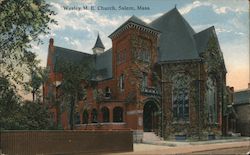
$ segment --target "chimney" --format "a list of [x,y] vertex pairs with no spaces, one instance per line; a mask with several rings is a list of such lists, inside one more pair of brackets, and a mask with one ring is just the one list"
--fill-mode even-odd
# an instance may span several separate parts
[[49,43],[49,47],[53,47],[54,41],[54,39],[52,38],[50,38]]
[[48,55],[51,57],[54,52],[54,40],[55,39],[51,38],[49,40],[48,53]]
[[230,87],[230,89],[233,93],[234,91],[234,87]]

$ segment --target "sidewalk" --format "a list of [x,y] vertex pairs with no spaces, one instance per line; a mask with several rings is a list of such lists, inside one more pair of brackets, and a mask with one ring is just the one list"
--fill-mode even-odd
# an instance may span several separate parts
[[[233,139],[229,140],[217,140],[202,142],[169,142],[165,143],[168,145],[162,145],[142,144],[134,144],[134,152],[120,153],[118,153],[108,154],[111,155],[152,155],[175,154],[187,154],[197,152],[222,149],[231,148],[248,147],[250,151],[250,141],[249,137],[244,139],[236,139],[234,142]],[[174,144],[176,145],[174,146],[170,146]],[[208,142],[210,143],[205,143]]]
[[159,143],[151,143],[147,142],[146,144],[157,145],[172,146],[171,147],[177,146],[194,145],[211,144],[221,143],[236,142],[240,142],[249,141],[250,143],[250,137],[239,137],[237,138],[220,139],[216,140],[198,141],[166,141]]

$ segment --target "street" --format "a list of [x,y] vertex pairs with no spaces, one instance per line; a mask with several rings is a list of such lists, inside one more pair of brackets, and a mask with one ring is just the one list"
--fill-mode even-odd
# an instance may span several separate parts
[[230,142],[220,143],[208,144],[190,145],[190,144],[175,146],[177,147],[169,146],[156,145],[144,144],[134,144],[134,150],[133,152],[119,153],[112,153],[108,155],[155,155],[174,154],[246,154],[249,150],[250,152],[250,141],[242,141],[240,142]]
[[245,146],[247,147],[232,148],[228,149],[224,149],[214,150],[208,151],[196,152],[192,154],[243,154],[247,155],[245,154],[250,151],[250,146]]

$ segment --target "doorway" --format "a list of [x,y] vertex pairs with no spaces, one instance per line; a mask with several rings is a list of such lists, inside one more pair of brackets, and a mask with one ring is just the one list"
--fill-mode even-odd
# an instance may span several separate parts
[[149,101],[145,103],[143,110],[143,128],[144,132],[157,132],[159,128],[160,115],[160,111],[157,105],[154,101]]

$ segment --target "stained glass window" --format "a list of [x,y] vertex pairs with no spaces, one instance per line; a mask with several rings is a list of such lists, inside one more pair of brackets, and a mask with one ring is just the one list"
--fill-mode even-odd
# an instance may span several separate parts
[[173,115],[175,120],[188,120],[189,118],[189,81],[186,75],[184,74],[177,74],[173,79]]

